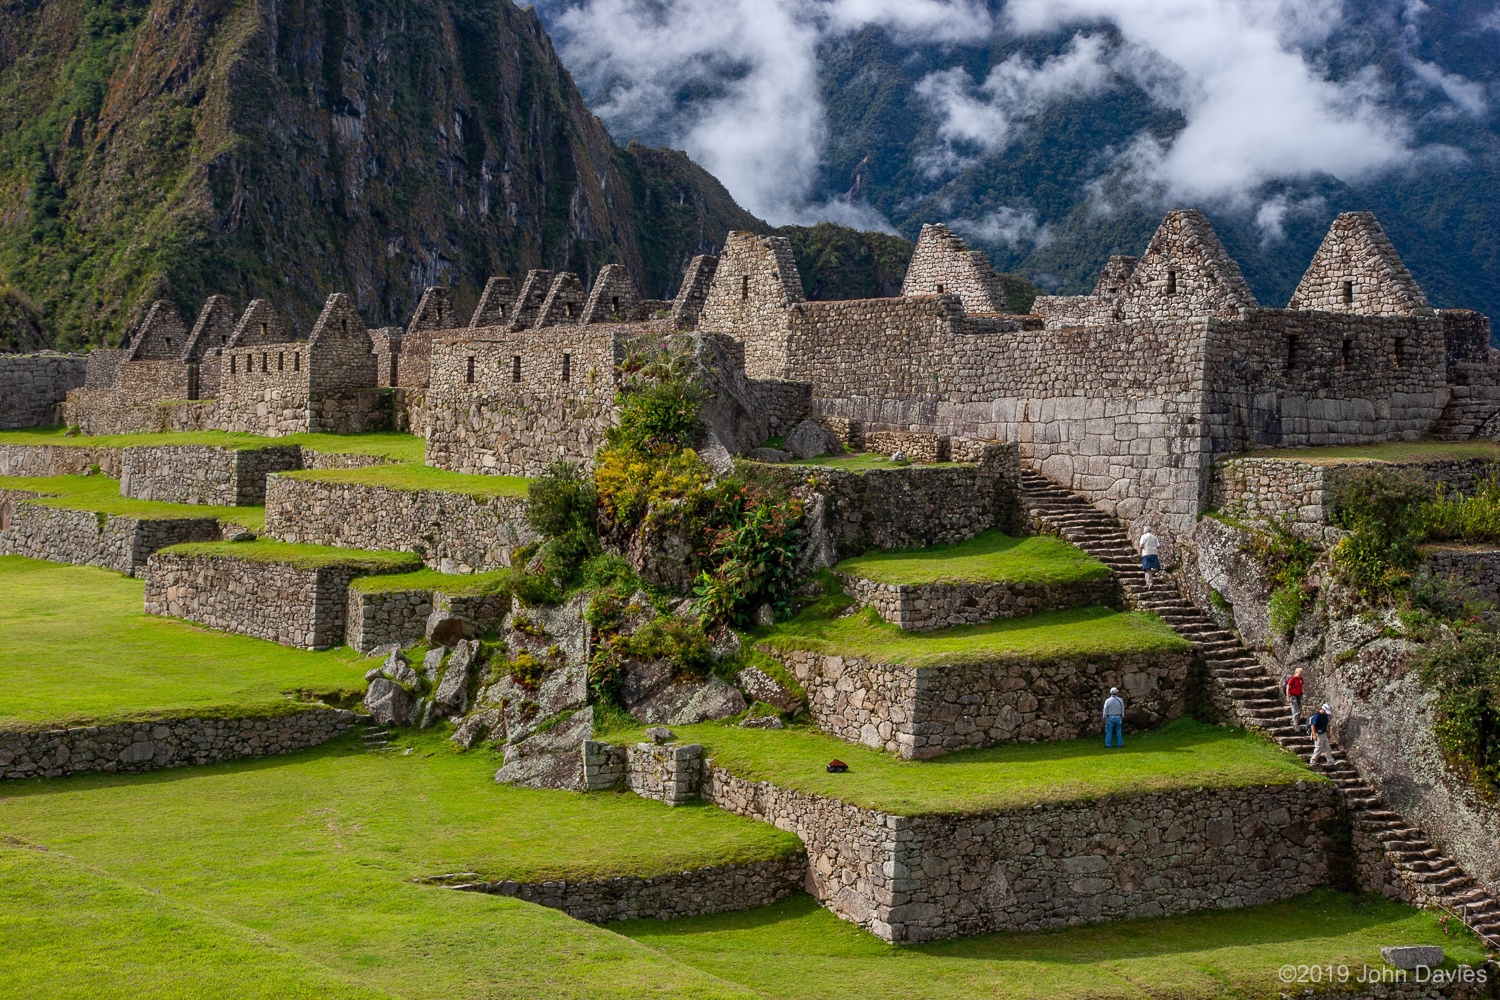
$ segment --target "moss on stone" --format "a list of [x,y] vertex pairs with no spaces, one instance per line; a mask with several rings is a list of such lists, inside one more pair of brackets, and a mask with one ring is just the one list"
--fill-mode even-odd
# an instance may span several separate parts
[[1079,583],[1109,578],[1110,568],[1068,543],[1052,536],[1011,537],[999,531],[988,531],[966,542],[917,550],[902,550],[870,553],[840,562],[834,570],[885,584],[973,583],[1001,582],[1046,585]]
[[89,511],[107,515],[147,520],[206,519],[210,518],[258,531],[264,526],[264,507],[183,504],[127,498],[119,495],[119,481],[102,475],[66,475],[49,477],[0,477],[0,489],[16,489],[56,495],[40,498],[31,502],[60,509]]
[[453,472],[419,464],[401,464],[369,466],[355,469],[305,470],[278,474],[308,481],[375,486],[407,491],[430,491],[454,493],[480,499],[499,497],[526,497],[529,480],[522,477],[481,475]]
[[296,445],[320,452],[377,456],[400,462],[422,462],[426,453],[423,438],[404,433],[385,431],[349,434],[304,433],[273,437],[240,432],[207,431],[145,433],[105,435],[68,435],[64,427],[33,430],[0,430],[0,445],[122,448],[156,446],[212,446],[238,450],[249,450]]
[[447,574],[428,569],[411,572],[360,577],[351,582],[351,589],[364,593],[378,593],[402,591],[435,591],[454,596],[472,596],[504,593],[510,588],[513,576],[510,568],[474,574]]
[[182,556],[237,559],[257,562],[286,564],[297,569],[315,569],[333,566],[347,566],[369,573],[399,573],[417,570],[422,565],[420,557],[413,553],[377,551],[288,543],[265,539],[258,539],[250,542],[191,542],[170,546],[159,551]]

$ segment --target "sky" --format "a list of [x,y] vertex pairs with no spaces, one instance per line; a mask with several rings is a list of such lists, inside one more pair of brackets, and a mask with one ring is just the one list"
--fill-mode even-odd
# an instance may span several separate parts
[[[1273,237],[1289,214],[1307,208],[1278,185],[1326,176],[1353,184],[1383,173],[1426,169],[1463,157],[1456,149],[1417,141],[1407,87],[1418,86],[1445,114],[1485,119],[1499,96],[1491,82],[1471,79],[1417,56],[1427,5],[1420,0],[1388,0],[1403,29],[1394,56],[1402,79],[1389,78],[1390,59],[1331,70],[1329,54],[1358,26],[1343,0],[1008,0],[992,4],[963,0],[545,0],[543,10],[566,63],[616,137],[679,147],[718,177],[745,208],[775,224],[832,220],[864,228],[891,228],[873,207],[818,192],[818,169],[828,127],[818,77],[818,50],[873,25],[887,30],[897,42],[951,55],[948,66],[922,76],[913,89],[934,123],[932,144],[915,155],[914,166],[934,189],[979,158],[1001,155],[1039,114],[1058,101],[1133,85],[1182,118],[1186,127],[1166,141],[1144,134],[1107,151],[1106,184],[1089,193],[1103,211],[1118,197],[1236,209],[1250,214]],[[962,222],[970,231],[1000,242],[1045,241],[1047,229],[1021,205]],[[976,79],[960,56],[1002,41],[1059,38],[1051,57],[1010,55]],[[1490,16],[1500,45],[1500,11]]]

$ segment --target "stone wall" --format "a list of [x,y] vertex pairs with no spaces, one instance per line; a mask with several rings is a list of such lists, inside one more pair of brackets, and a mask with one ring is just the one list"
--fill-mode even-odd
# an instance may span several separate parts
[[631,790],[641,797],[653,799],[671,806],[683,805],[699,798],[703,772],[703,752],[700,744],[682,744],[660,745],[652,743],[637,743],[626,747],[626,780]]
[[739,778],[710,765],[704,796],[726,809],[799,834],[808,852],[811,890],[832,912],[891,942],[913,942],[1000,931],[1036,931],[1108,920],[1149,918],[1208,909],[1239,908],[1293,897],[1328,882],[1340,822],[1347,822],[1331,784],[1320,782],[1233,789],[1197,789],[968,815],[898,816],[850,806],[827,798]]
[[1457,580],[1473,588],[1481,598],[1494,602],[1500,602],[1500,550],[1492,546],[1431,545],[1423,547],[1423,560],[1436,576]]
[[936,463],[950,461],[950,436],[908,431],[873,431],[864,435],[864,447],[869,451],[890,456],[900,453],[909,461],[920,463]]
[[508,566],[513,549],[536,539],[526,520],[527,501],[523,498],[481,497],[436,490],[411,490],[274,474],[267,484],[265,535],[282,541],[353,548],[408,551],[419,554],[426,565],[442,572],[469,573]]
[[82,772],[132,773],[171,767],[198,765],[291,752],[325,743],[343,734],[358,721],[352,712],[334,709],[313,709],[283,716],[218,719],[193,718],[50,730],[0,731],[0,780],[39,777],[55,778]]
[[19,490],[0,490],[0,554],[19,555],[62,563],[99,566],[129,575],[142,575],[152,553],[161,548],[182,542],[219,540],[221,528],[216,518],[147,519],[44,506],[30,501],[43,494]]
[[56,425],[62,422],[61,405],[65,400],[68,390],[82,387],[85,381],[87,361],[84,357],[47,353],[31,355],[0,355],[0,429],[24,428]]
[[644,919],[666,920],[751,909],[769,905],[804,890],[807,860],[801,852],[784,858],[710,867],[652,877],[620,877],[591,881],[560,880],[538,883],[507,881],[462,884],[456,888],[508,896],[560,910],[576,919],[600,924],[623,920]]
[[31,477],[47,477],[85,473],[95,465],[104,476],[119,479],[123,448],[109,447],[0,444],[0,476]]
[[1185,692],[1191,659],[1190,651],[1118,654],[1085,654],[1041,660],[1019,657],[961,666],[910,667],[848,656],[768,648],[764,650],[784,663],[806,690],[810,715],[822,730],[842,739],[921,760],[951,751],[1014,742],[1062,740],[1103,733],[1102,706],[1110,687],[1119,687],[1126,698],[1128,724],[1133,728],[1154,728],[1185,712]]
[[366,572],[353,565],[338,565],[304,569],[285,563],[254,561],[224,554],[192,555],[167,550],[154,553],[147,563],[145,613],[186,619],[220,630],[248,635],[299,648],[320,649],[343,644],[346,631],[347,588],[351,579]]
[[772,436],[783,434],[804,419],[810,412],[813,386],[806,382],[792,382],[773,379],[747,379],[751,397],[756,408],[767,416]]
[[897,584],[881,583],[847,573],[840,573],[846,591],[862,605],[873,608],[886,620],[907,631],[935,630],[954,626],[980,624],[999,618],[1010,618],[1042,611],[1095,605],[1120,606],[1121,598],[1117,581],[1113,578],[1067,584],[1044,585],[1004,582],[975,583]]
[[122,458],[121,495],[132,498],[165,502],[230,506],[260,505],[265,503],[267,477],[269,473],[301,468],[301,449],[295,446],[234,449],[213,446],[159,446],[126,448]]
[[64,423],[78,428],[81,433],[92,435],[212,430],[219,429],[218,400],[200,400],[172,399],[147,403],[133,402],[117,388],[101,389],[86,388],[71,390],[62,408]]
[[392,644],[404,648],[420,641],[425,637],[425,624],[433,609],[433,597],[431,589],[391,590],[365,592],[351,586],[347,592],[345,644],[362,653],[368,653],[379,647]]

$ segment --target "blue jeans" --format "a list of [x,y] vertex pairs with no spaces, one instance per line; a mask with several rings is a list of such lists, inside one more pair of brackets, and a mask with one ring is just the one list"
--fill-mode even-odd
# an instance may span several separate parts
[[1105,747],[1123,747],[1123,737],[1122,733],[1123,719],[1117,716],[1105,718]]

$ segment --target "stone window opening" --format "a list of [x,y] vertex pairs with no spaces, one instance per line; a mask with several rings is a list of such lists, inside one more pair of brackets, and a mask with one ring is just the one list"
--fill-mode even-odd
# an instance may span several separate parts
[[942,283],[937,283],[935,287],[936,287],[936,294],[941,295],[945,294],[945,285]]
[[466,375],[465,379],[466,383],[473,383],[475,380],[475,370],[476,358],[473,356],[468,356],[466,364]]
[[284,362],[285,358],[284,351],[278,353],[278,371],[280,372],[285,370]]
[[237,356],[231,355],[230,358],[230,374],[236,374],[236,364]]
[[1286,366],[1289,371],[1296,366],[1298,359],[1298,342],[1299,338],[1295,335],[1290,335],[1286,337]]
[[1353,352],[1354,342],[1352,338],[1345,338],[1342,342],[1341,351],[1340,370],[1346,372],[1352,370],[1353,366]]
[[342,333],[348,333],[348,327],[347,318],[341,318],[340,323],[340,328]]
[[520,355],[516,355],[512,357],[512,366],[511,379],[513,383],[518,383],[522,381],[522,359]]
[[1393,366],[1398,369],[1405,367],[1406,361],[1406,337],[1395,337],[1394,342]]
[[569,382],[571,374],[571,353],[565,353],[562,355],[561,382]]
[[1342,299],[1344,304],[1349,305],[1354,303],[1353,280],[1345,280],[1342,286]]
[[575,317],[575,303],[570,301],[564,303],[564,317],[571,318]]
[[165,341],[167,350],[172,350],[172,339],[167,337]]
[[268,330],[268,324],[264,321],[259,324],[259,331],[262,339],[266,338]]
[[262,372],[266,374],[269,370],[268,363],[268,351],[263,351],[261,356],[262,364]]
[[749,292],[750,279],[749,275],[741,275],[741,281],[740,296],[742,301],[748,300]]
[[300,371],[300,351],[298,351],[293,353],[293,371],[296,372]]
[[1178,290],[1178,272],[1174,269],[1169,269],[1167,275],[1166,294],[1171,295],[1175,295]]

